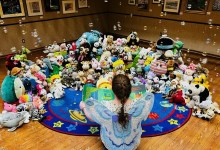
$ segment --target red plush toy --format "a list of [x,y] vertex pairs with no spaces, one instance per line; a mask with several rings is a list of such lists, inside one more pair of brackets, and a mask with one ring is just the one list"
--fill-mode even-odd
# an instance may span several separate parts
[[183,98],[183,94],[181,89],[177,90],[177,92],[173,94],[170,100],[168,101],[171,103],[179,103],[183,105],[186,105],[185,99]]
[[19,60],[14,60],[14,55],[12,54],[10,54],[6,56],[6,60],[5,64],[7,69],[10,71],[15,67],[19,67],[20,69],[21,65],[21,64]]

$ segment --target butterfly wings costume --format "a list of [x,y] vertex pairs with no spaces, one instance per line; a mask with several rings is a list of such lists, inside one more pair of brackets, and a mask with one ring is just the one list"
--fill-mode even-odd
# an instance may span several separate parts
[[118,122],[118,114],[112,112],[103,105],[96,100],[92,98],[88,99],[88,101],[86,101],[86,106],[85,108],[90,118],[101,126],[100,136],[101,136],[102,141],[107,149],[112,150],[112,149],[116,150],[127,150],[136,149],[140,142],[140,138],[142,133],[141,122],[142,120],[146,120],[153,106],[154,100],[154,96],[152,93],[146,92],[143,96],[136,101],[133,106],[128,112],[129,116],[129,121],[127,127],[128,128],[122,128],[122,127]]

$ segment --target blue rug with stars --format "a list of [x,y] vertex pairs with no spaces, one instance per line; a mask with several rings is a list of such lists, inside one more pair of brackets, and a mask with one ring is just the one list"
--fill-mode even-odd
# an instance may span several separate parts
[[[44,106],[46,110],[44,114],[45,118],[41,123],[45,126],[55,131],[60,132],[65,134],[76,135],[80,135],[84,136],[86,135],[90,136],[99,135],[100,130],[99,125],[95,123],[88,120],[83,113],[79,108],[79,104],[82,99],[82,91],[76,91],[73,89],[69,88],[65,90],[65,96],[59,100],[52,99]],[[162,94],[155,94],[155,99],[153,109],[149,115],[147,120],[142,122],[142,137],[149,137],[161,135],[169,133],[178,129],[184,125],[190,118],[192,113],[191,109],[181,105],[177,104],[169,103],[167,99],[162,98]]]

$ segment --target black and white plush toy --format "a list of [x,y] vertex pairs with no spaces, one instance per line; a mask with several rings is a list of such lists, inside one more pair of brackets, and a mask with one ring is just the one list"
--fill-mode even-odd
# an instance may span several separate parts
[[139,44],[139,38],[137,32],[131,32],[127,38],[127,45],[130,46],[134,46],[134,45],[138,46]]
[[191,100],[188,104],[187,102],[187,106],[190,108],[192,108],[196,105],[198,105],[204,101],[212,99],[211,98],[210,93],[208,89],[207,88],[203,86],[198,84],[192,84],[194,83],[190,84],[187,93],[186,91],[186,95],[188,95],[191,99]]

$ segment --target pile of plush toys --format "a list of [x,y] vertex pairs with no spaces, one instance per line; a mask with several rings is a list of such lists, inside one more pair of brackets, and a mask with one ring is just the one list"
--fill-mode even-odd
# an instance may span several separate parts
[[132,85],[145,85],[147,91],[155,93],[162,93],[163,97],[171,103],[178,103],[193,108],[193,115],[200,118],[209,120],[213,118],[216,113],[220,113],[218,104],[212,101],[212,96],[209,91],[208,74],[208,69],[204,68],[199,64],[193,64],[185,65],[181,56],[181,50],[184,44],[180,41],[175,41],[166,35],[162,35],[160,39],[156,42],[152,42],[148,48],[140,47],[138,35],[136,32],[131,32],[127,38],[117,38],[115,41],[112,35],[103,36],[99,31],[94,30],[84,33],[77,41],[70,44],[64,43],[60,45],[54,43],[48,46],[44,51],[48,56],[37,58],[35,62],[27,59],[27,55],[31,51],[23,47],[20,54],[11,54],[6,57],[6,66],[8,70],[8,74],[3,81],[1,88],[1,93],[4,104],[4,110],[0,115],[0,126],[10,128],[9,131],[13,131],[24,123],[28,123],[29,119],[36,120],[41,120],[45,118],[41,115],[45,112],[44,105],[49,99],[54,98],[58,100],[64,96],[65,92],[64,88],[73,88],[76,90],[82,90],[84,85],[111,89],[111,82],[114,75],[119,74],[126,74],[130,79]]

